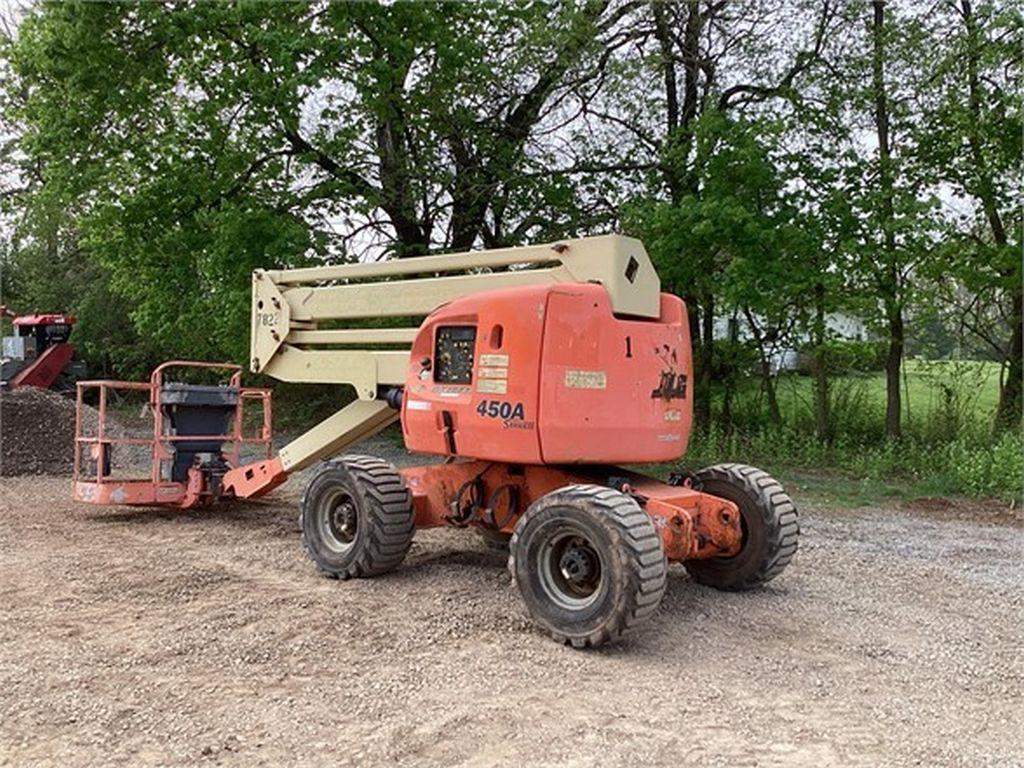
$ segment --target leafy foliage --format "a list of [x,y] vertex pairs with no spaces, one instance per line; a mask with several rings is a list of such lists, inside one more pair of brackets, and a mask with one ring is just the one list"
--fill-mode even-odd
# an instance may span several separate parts
[[468,247],[482,239],[497,245],[540,232],[575,207],[572,188],[516,175],[523,166],[544,161],[525,151],[529,132],[590,44],[602,5],[565,6],[553,18],[542,5],[198,3],[175,6],[70,4],[41,6],[26,18],[8,55],[24,95],[13,104],[24,127],[21,146],[42,177],[24,203],[32,211],[75,209],[71,227],[86,259],[108,276],[111,289],[128,304],[131,321],[139,335],[171,355],[246,357],[247,278],[253,268],[296,265],[314,259],[356,257],[373,244],[400,255],[424,252],[439,243]]

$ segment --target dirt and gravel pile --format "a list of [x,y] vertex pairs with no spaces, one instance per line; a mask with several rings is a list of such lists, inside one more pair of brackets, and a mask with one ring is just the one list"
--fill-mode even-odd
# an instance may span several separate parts
[[[66,475],[72,473],[74,457],[75,401],[56,392],[32,387],[23,387],[13,390],[0,391],[0,476],[37,475]],[[99,415],[90,407],[85,415],[88,424],[94,428]]]
[[[72,397],[49,390],[26,387],[0,391],[0,476],[42,475],[67,476],[72,475],[74,462],[75,402]],[[107,411],[105,434],[111,437],[151,438],[153,421],[146,410],[136,415],[123,402],[117,412]],[[114,444],[110,451],[112,475],[133,476],[149,468],[151,448],[147,445],[132,445]],[[94,436],[98,433],[99,411],[86,404],[83,408],[83,436]]]

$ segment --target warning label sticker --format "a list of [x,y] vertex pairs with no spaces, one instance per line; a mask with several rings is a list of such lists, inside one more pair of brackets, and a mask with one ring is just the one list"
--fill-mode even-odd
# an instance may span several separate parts
[[508,367],[509,363],[509,354],[504,354],[489,353],[487,354],[481,354],[478,361],[480,366]]
[[565,370],[565,386],[569,388],[582,389],[605,389],[607,385],[606,371]]
[[508,378],[508,368],[480,367],[477,372],[479,378],[496,379]]
[[502,394],[506,394],[508,389],[508,383],[506,379],[486,379],[482,378],[477,381],[476,390],[481,393]]

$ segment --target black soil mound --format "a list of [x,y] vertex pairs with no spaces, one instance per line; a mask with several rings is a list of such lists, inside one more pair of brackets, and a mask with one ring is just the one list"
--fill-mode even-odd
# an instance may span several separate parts
[[[29,387],[22,387],[12,391],[0,390],[0,476],[10,476],[40,474],[51,475],[69,475],[73,472],[75,420],[75,400],[52,391]],[[89,407],[84,417],[94,425],[98,414]]]

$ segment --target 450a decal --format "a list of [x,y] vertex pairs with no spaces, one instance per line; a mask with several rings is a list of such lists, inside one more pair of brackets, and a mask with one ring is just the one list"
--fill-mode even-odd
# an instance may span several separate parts
[[536,422],[525,420],[525,409],[522,402],[511,403],[506,401],[490,400],[483,400],[477,405],[476,410],[479,415],[485,418],[500,419],[503,429],[516,429],[533,430]]
[[526,410],[521,402],[509,402],[505,400],[480,400],[475,412],[485,419],[501,419],[503,429],[535,429],[536,423],[526,420]]
[[525,410],[521,401],[514,404],[506,401],[488,400],[482,400],[475,409],[480,416],[490,418],[500,418],[506,420],[523,420],[525,417]]

